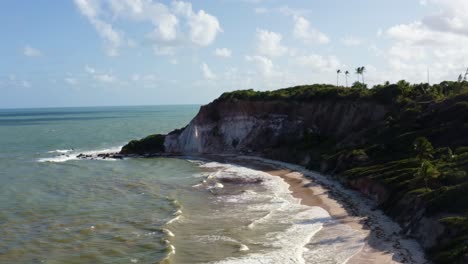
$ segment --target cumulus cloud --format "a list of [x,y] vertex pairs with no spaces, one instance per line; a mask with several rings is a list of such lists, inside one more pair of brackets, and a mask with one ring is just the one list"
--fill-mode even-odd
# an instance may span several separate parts
[[293,18],[294,18],[294,24],[293,33],[294,37],[303,41],[307,43],[312,43],[325,44],[329,42],[329,37],[325,34],[314,28],[313,28],[308,20],[302,16],[295,15]]
[[23,54],[28,57],[37,57],[42,56],[42,52],[39,50],[28,45],[23,48]]
[[212,80],[216,79],[216,76],[209,67],[206,63],[202,63],[201,68],[203,75],[206,80]]
[[440,10],[438,13],[424,17],[423,19],[409,23],[396,25],[387,29],[384,34],[393,42],[387,53],[389,66],[396,71],[403,71],[408,75],[417,71],[419,75],[425,75],[429,64],[433,77],[436,76],[433,80],[439,81],[443,79],[453,79],[461,69],[465,68],[468,60],[468,51],[466,48],[468,44],[468,2],[463,0],[427,0],[426,5],[432,4]]
[[[77,7],[83,16],[87,17],[98,33],[105,42],[108,55],[113,56],[118,55],[121,48],[127,46],[134,47],[135,41],[126,39],[125,35],[122,31],[115,28],[113,22],[119,20],[142,23],[148,23],[152,26],[152,30],[145,35],[154,41],[155,50],[170,48],[192,44],[199,46],[206,46],[212,44],[222,29],[217,18],[203,10],[193,11],[191,3],[180,1],[173,1],[170,6],[155,1],[145,0],[74,0]],[[181,26],[184,21],[185,27]],[[156,51],[155,54],[161,54]]]
[[257,56],[247,56],[246,59],[247,61],[252,62],[254,63],[257,70],[263,77],[271,77],[275,74],[273,61],[267,57],[261,56],[255,55]]
[[214,53],[216,56],[228,58],[232,56],[232,51],[230,49],[226,48],[217,48],[214,52]]
[[307,67],[309,69],[314,72],[329,72],[334,71],[342,66],[340,62],[336,56],[324,56],[317,54],[310,54],[312,55],[299,56],[295,58],[295,62],[299,65],[303,67]]
[[188,18],[188,23],[190,27],[190,37],[193,43],[202,46],[206,46],[211,44],[215,39],[218,33],[222,31],[218,19],[202,10],[197,13],[191,14]]
[[281,42],[282,40],[282,35],[278,33],[261,29],[257,29],[256,36],[256,45],[257,53],[264,56],[271,57],[278,57],[286,54],[288,50],[285,46],[283,46]]

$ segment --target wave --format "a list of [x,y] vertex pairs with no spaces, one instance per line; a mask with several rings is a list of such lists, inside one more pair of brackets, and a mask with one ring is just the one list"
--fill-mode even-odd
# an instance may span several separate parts
[[72,149],[58,149],[56,150],[49,151],[46,153],[62,153],[60,154],[68,153],[74,150]]
[[118,147],[109,148],[105,149],[83,151],[70,149],[64,150],[59,149],[46,152],[49,153],[55,153],[60,154],[53,157],[49,157],[41,158],[37,159],[38,162],[48,162],[57,163],[69,161],[74,160],[80,160],[80,155],[84,155],[89,156],[93,159],[105,160],[109,160],[111,161],[116,159],[107,158],[105,159],[97,156],[100,154],[111,153],[116,153],[121,150],[122,146]]
[[[246,222],[243,230],[244,234],[256,234],[255,236],[247,235],[249,237],[245,243],[234,234],[235,240],[240,256],[232,257],[210,263],[217,264],[270,263],[298,264],[307,263],[345,263],[348,259],[361,250],[364,245],[364,234],[347,229],[348,225],[342,225],[332,218],[326,210],[320,207],[312,207],[301,204],[301,200],[293,196],[288,184],[281,178],[264,172],[235,165],[215,162],[197,163],[201,167],[211,171],[200,184],[194,186],[198,189],[212,190],[217,183],[222,183],[225,190],[221,194],[216,192],[216,197],[224,207],[225,217],[234,218]],[[210,239],[222,239],[218,235]],[[311,242],[317,247],[310,246]],[[315,260],[329,260],[324,262]]]

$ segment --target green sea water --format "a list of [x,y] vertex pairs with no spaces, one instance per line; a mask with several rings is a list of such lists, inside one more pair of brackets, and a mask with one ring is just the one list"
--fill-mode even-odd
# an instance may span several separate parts
[[[362,247],[362,237],[345,226],[336,224],[324,233],[323,224],[333,221],[325,210],[318,207],[306,207],[290,195],[287,185],[279,178],[270,176],[263,172],[234,165],[202,160],[191,157],[172,159],[165,158],[110,160],[81,160],[76,157],[79,153],[94,153],[114,151],[130,140],[155,133],[164,133],[185,126],[195,115],[200,106],[144,106],[140,107],[109,107],[0,110],[0,263],[220,263],[342,263]],[[261,184],[234,184],[229,178],[261,179]],[[333,246],[319,241],[327,241],[338,233],[349,238],[344,242],[337,241]]]

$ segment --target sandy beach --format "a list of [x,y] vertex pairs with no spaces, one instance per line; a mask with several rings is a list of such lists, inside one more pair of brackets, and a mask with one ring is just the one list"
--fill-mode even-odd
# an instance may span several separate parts
[[306,170],[302,167],[295,165],[261,158],[241,156],[243,157],[226,157],[226,161],[250,168],[263,171],[282,178],[290,185],[289,189],[295,197],[301,199],[301,203],[310,206],[318,206],[328,211],[332,217],[356,230],[365,234],[366,240],[363,248],[346,262],[350,264],[381,263],[387,264],[394,263],[428,263],[420,246],[415,240],[404,237],[401,233],[401,228],[381,211],[376,209],[376,204],[359,193],[343,186],[337,182],[322,175]]

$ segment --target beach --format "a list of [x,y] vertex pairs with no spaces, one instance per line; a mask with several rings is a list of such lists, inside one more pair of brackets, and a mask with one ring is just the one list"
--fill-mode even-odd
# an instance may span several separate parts
[[[294,197],[301,199],[301,203],[308,206],[316,206],[324,209],[336,220],[365,235],[365,242],[360,251],[344,262],[350,264],[377,263],[389,264],[394,263],[428,263],[424,255],[424,251],[416,241],[401,234],[401,227],[384,214],[381,210],[376,209],[377,205],[373,201],[356,191],[348,189],[332,179],[305,169],[300,166],[261,158],[244,156],[236,157],[224,156],[225,161],[265,172],[273,176],[280,177],[289,185],[289,189]],[[323,227],[328,227],[326,222]]]

